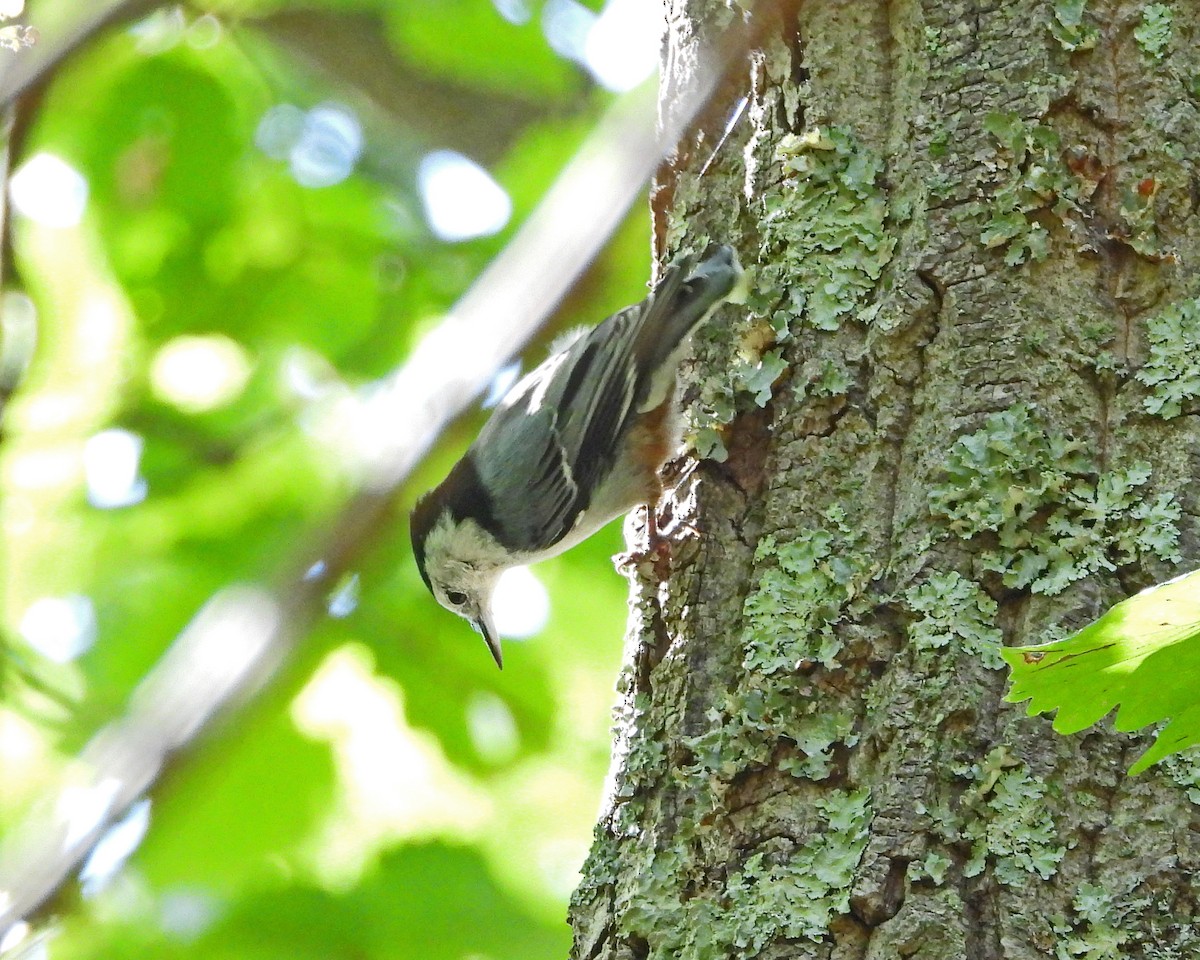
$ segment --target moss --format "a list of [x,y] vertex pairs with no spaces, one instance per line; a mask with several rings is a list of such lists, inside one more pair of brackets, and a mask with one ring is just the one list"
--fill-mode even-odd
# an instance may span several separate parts
[[1146,334],[1149,345],[1149,359],[1137,374],[1137,379],[1151,390],[1143,403],[1147,411],[1170,420],[1183,412],[1182,404],[1200,395],[1200,298],[1193,298],[1174,304],[1146,322]]
[[1054,876],[1067,848],[1059,843],[1055,826],[1045,803],[1046,785],[1033,777],[1020,765],[1015,769],[990,770],[985,760],[985,766],[977,770],[976,815],[966,821],[962,833],[972,844],[971,856],[962,870],[967,877],[979,875],[990,861],[997,881],[1011,887],[1022,886],[1031,874],[1047,879]]
[[1045,428],[1028,406],[1018,405],[990,416],[981,429],[958,440],[947,455],[946,480],[931,489],[930,504],[933,514],[948,519],[950,531],[964,539],[988,535],[996,545],[979,555],[982,568],[999,573],[1005,585],[1051,595],[1061,592],[1069,584],[1100,570],[1111,570],[1150,555],[1177,562],[1180,508],[1169,492],[1151,498],[1146,491],[1152,473],[1147,463],[1135,463],[1126,469],[1101,472],[1088,444]]
[[1002,633],[994,624],[998,605],[978,584],[952,571],[945,573],[934,573],[905,592],[904,598],[910,610],[921,616],[908,627],[908,637],[920,649],[938,649],[952,644],[978,658],[990,669],[1002,669],[1004,664],[999,652],[1002,642]]
[[1156,60],[1162,59],[1171,40],[1172,34],[1173,12],[1170,5],[1161,3],[1146,4],[1143,9],[1141,22],[1134,30],[1135,40],[1146,54]]

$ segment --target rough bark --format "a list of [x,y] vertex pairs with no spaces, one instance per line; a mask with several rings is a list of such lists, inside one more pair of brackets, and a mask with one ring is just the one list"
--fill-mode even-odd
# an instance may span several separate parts
[[[681,479],[659,522],[675,525],[670,555],[631,568],[634,611],[618,710],[613,785],[572,911],[576,958],[1185,958],[1200,954],[1196,873],[1200,866],[1200,764],[1179,756],[1132,780],[1124,772],[1146,742],[1101,726],[1070,738],[1001,700],[1007,682],[996,649],[1061,636],[1131,591],[1199,563],[1200,407],[1185,381],[1197,375],[1200,292],[1200,6],[1040,0],[816,0],[757,12],[762,40],[746,69],[750,110],[708,173],[698,176],[724,118],[697,130],[654,194],[663,253],[729,239],[757,272],[749,306],[724,310],[699,343],[688,395],[702,461]],[[742,15],[701,0],[673,0],[669,15],[664,91],[685,83],[700,40]]]

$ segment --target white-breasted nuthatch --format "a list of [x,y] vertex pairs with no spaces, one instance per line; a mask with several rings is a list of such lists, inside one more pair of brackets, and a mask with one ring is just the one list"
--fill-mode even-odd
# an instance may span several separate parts
[[655,504],[662,489],[658,471],[679,446],[682,432],[675,376],[690,335],[718,305],[741,294],[742,270],[730,245],[711,245],[698,262],[688,257],[671,265],[646,299],[613,315],[563,344],[506,394],[469,449],[443,482],[418,502],[409,519],[417,568],[439,604],[467,619],[482,634],[498,666],[502,666],[501,645],[491,619],[491,596],[501,572],[559,554],[639,504]]

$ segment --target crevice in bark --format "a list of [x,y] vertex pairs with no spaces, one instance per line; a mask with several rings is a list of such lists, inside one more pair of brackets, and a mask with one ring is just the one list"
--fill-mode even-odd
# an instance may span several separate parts
[[[809,71],[805,62],[805,42],[800,29],[800,12],[805,0],[782,0],[779,5],[779,11],[782,27],[782,38],[790,57],[790,83],[793,88],[799,89],[809,81]],[[787,116],[784,98],[778,100],[779,117],[778,121],[781,128],[796,133],[802,132],[806,126],[806,112],[803,98],[798,96],[796,106],[793,116]]]
[[967,949],[966,955],[973,960],[1001,960],[1005,956],[1001,940],[996,904],[997,889],[995,881],[986,873],[979,878],[964,881],[960,893],[965,915],[964,932]]

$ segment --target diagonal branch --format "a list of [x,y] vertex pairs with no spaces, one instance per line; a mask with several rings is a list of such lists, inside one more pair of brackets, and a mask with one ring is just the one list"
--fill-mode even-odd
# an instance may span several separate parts
[[40,38],[32,47],[16,51],[0,50],[0,107],[8,106],[17,98],[39,84],[65,59],[99,32],[114,24],[137,18],[164,4],[165,0],[91,0],[73,6],[73,19],[59,23],[35,23]]
[[[679,92],[661,131],[655,132],[653,92],[645,89],[622,99],[612,107],[512,241],[486,269],[443,322],[392,377],[372,415],[388,426],[387,437],[360,487],[314,550],[298,553],[295,566],[274,585],[231,585],[210,600],[138,686],[124,715],[101,730],[81,752],[75,776],[24,823],[0,853],[0,935],[53,896],[115,818],[154,783],[166,760],[189,743],[217,713],[245,700],[264,684],[322,610],[322,598],[367,548],[375,532],[387,522],[397,491],[443,428],[485,387],[497,365],[527,342],[608,239],[653,172],[707,102],[725,68],[740,54],[744,38],[730,31],[726,44],[691,89]],[[17,87],[12,77],[0,78],[0,100]]]

